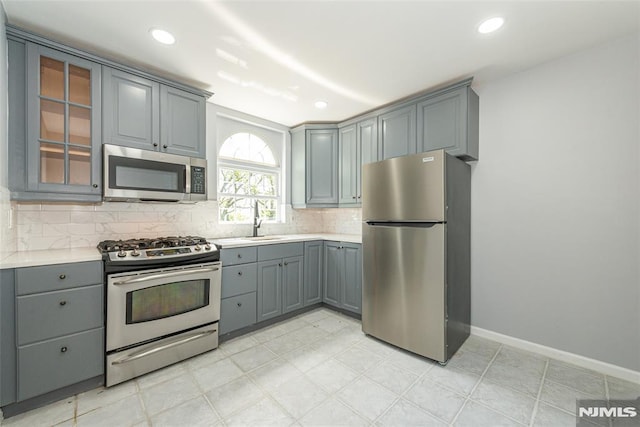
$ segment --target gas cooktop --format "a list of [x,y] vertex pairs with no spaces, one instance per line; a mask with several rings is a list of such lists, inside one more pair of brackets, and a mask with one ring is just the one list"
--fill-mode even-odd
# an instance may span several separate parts
[[107,240],[100,242],[97,247],[103,255],[103,259],[107,267],[119,264],[123,265],[143,267],[145,266],[171,265],[202,262],[219,261],[219,250],[214,244],[210,244],[205,238],[196,236],[170,236],[147,239]]

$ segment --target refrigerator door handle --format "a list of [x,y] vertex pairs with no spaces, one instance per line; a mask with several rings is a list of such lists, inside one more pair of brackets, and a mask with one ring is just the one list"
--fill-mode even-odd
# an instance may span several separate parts
[[409,221],[411,222],[405,221],[401,222],[393,221],[366,221],[366,224],[370,226],[377,226],[400,227],[413,227],[428,228],[438,224],[445,224],[445,222],[439,221]]

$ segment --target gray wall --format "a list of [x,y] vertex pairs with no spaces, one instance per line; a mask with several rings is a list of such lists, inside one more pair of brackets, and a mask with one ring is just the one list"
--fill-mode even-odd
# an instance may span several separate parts
[[635,370],[640,370],[640,239],[639,182],[640,100],[639,34],[544,64],[504,79],[475,87],[480,97],[480,161],[473,167],[472,188],[472,325]]

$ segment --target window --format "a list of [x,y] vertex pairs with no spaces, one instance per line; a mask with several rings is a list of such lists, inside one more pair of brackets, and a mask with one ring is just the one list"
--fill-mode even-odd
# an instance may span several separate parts
[[228,138],[222,143],[218,155],[218,192],[219,218],[221,222],[234,223],[249,223],[253,221],[254,205],[258,203],[259,217],[265,221],[277,221],[279,217],[278,210],[280,195],[279,191],[280,169],[271,148],[259,137],[251,133],[236,133]]

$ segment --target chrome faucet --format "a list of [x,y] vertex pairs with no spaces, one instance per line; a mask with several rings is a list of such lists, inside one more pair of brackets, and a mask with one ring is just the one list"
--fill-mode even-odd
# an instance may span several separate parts
[[254,205],[253,231],[252,236],[253,237],[258,237],[258,228],[260,228],[262,221],[259,217],[258,202],[256,201]]

